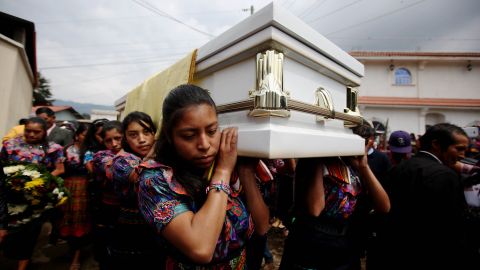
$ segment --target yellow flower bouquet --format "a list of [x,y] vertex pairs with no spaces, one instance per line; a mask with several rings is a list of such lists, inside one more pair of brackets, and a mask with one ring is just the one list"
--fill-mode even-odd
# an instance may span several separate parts
[[5,183],[8,213],[9,227],[18,227],[40,217],[44,211],[59,206],[67,201],[69,193],[64,186],[63,179],[59,177],[54,176],[41,165],[37,164],[15,164],[5,165],[3,169],[5,176]]

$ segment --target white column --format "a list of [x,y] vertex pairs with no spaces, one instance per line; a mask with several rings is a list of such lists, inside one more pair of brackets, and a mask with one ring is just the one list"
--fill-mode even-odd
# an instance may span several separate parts
[[423,135],[425,132],[426,116],[429,110],[429,108],[421,108],[419,113],[418,128],[418,132],[417,134]]

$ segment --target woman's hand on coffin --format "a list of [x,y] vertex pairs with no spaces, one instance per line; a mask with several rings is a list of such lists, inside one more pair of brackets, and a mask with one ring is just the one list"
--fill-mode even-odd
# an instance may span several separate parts
[[237,160],[237,149],[238,129],[231,127],[223,130],[222,131],[219,148],[217,155],[217,170],[222,170],[226,172],[231,173],[233,170]]

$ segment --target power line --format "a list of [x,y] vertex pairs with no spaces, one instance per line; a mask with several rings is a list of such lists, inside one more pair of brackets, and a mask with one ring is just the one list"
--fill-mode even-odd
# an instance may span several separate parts
[[[107,43],[99,43],[87,44],[75,46],[62,46],[62,49],[73,49],[89,47],[93,47],[110,46],[108,47],[115,46],[131,46],[148,45],[162,43],[169,43],[176,42],[174,43],[182,42],[191,44],[193,42],[201,41],[205,39],[176,39],[174,40],[150,41],[133,42]],[[56,51],[59,49],[57,48],[56,48],[51,49]],[[51,48],[46,48],[43,50],[47,50]],[[166,49],[164,48],[158,48],[161,49]]]
[[[152,15],[154,16],[150,15],[148,16],[134,16],[118,17],[96,18],[71,19],[69,20],[58,20],[40,21],[36,21],[35,24],[38,25],[48,24],[67,23],[79,23],[86,22],[84,23],[93,22],[113,20],[129,20],[141,18],[153,18],[158,16]],[[236,10],[225,10],[223,11],[212,11],[192,12],[188,12],[182,13],[180,14],[191,15],[207,15],[211,14],[232,13],[237,13],[240,11]]]
[[138,61],[138,59],[142,60],[148,60],[162,58],[168,58],[180,56],[185,56],[189,52],[182,52],[184,53],[169,54],[165,54],[161,55],[152,53],[148,54],[127,55],[123,56],[116,56],[114,55],[97,57],[93,56],[87,57],[75,56],[71,56],[60,58],[39,58],[43,64],[42,66],[51,66],[62,65],[66,63],[71,64],[79,64],[92,62],[109,62],[114,61],[119,62]]
[[[148,69],[152,68],[150,67],[144,67],[139,69],[126,71],[127,72],[116,73],[100,77],[88,79],[86,80],[83,79],[79,82],[76,81],[75,84],[76,85],[94,81],[102,80],[108,78],[114,77],[122,75],[129,74],[136,72],[142,71]],[[61,87],[69,85],[71,85],[71,83],[57,84],[51,83],[52,87]]]
[[289,5],[287,8],[290,8],[296,1],[297,0],[293,0]]
[[300,18],[304,18],[305,17],[318,8],[326,2],[328,0],[325,0],[314,3],[310,8],[307,7],[299,16]]
[[352,40],[431,40],[452,41],[468,41],[475,42],[480,40],[480,38],[452,38],[432,37],[356,37],[358,38],[352,37],[334,37],[330,36],[329,38],[331,39]]
[[162,62],[166,62],[177,59],[175,58],[167,60],[164,57],[163,59],[151,60],[131,62],[119,62],[99,63],[83,64],[73,65],[55,66],[45,67],[41,67],[38,69],[43,70],[61,69],[78,68],[86,67],[99,66],[115,65],[130,64],[138,64],[145,63]]
[[353,28],[357,27],[364,24],[371,22],[376,20],[390,15],[406,9],[412,7],[421,3],[422,2],[427,1],[425,0],[420,0],[404,7],[397,9],[394,10],[383,14],[368,20],[345,27],[340,29],[326,34],[326,36],[340,32]]
[[194,48],[192,47],[183,47],[175,48],[165,48],[161,49],[151,48],[137,48],[126,50],[107,51],[103,50],[99,51],[86,51],[72,52],[52,55],[52,53],[48,54],[43,53],[38,55],[39,59],[50,61],[54,61],[60,59],[69,59],[74,60],[78,58],[85,59],[95,57],[98,61],[98,59],[111,58],[113,57],[120,58],[156,56],[160,56],[159,54],[166,56],[186,54]]
[[45,21],[35,22],[36,25],[50,24],[67,23],[85,23],[102,21],[115,20],[126,20],[142,18],[155,17],[157,16],[132,16],[130,17],[121,17],[101,18],[94,18],[80,19],[60,20]]
[[353,2],[343,6],[329,13],[311,21],[306,23],[310,23],[310,24],[326,18],[327,17],[340,11],[357,3],[362,1],[364,0],[357,0]]
[[197,32],[205,35],[210,37],[214,37],[214,36],[210,34],[196,28],[187,24],[167,13],[157,8],[151,4],[146,1],[142,0],[132,0],[132,1],[145,8],[163,17],[167,18],[183,25]]

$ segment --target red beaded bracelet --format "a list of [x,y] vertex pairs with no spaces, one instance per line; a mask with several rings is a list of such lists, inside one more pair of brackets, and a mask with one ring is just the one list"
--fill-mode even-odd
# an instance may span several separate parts
[[225,192],[228,196],[229,195],[231,194],[231,190],[230,186],[226,184],[221,183],[219,184],[211,184],[206,188],[206,192],[208,195],[208,192],[212,190],[221,191]]

